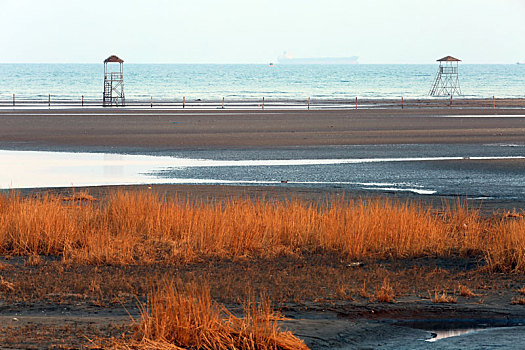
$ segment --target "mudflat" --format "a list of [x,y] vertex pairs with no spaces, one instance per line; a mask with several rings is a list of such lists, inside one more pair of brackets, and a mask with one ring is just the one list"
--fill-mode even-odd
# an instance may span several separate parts
[[[242,312],[239,302],[254,293],[267,295],[282,314],[289,319],[280,324],[291,330],[312,349],[349,349],[360,348],[409,349],[437,347],[444,349],[495,347],[512,349],[523,339],[525,318],[525,278],[523,273],[490,271],[487,267],[484,255],[474,252],[437,256],[430,254],[414,258],[377,259],[373,257],[357,261],[331,251],[291,252],[270,258],[247,256],[234,259],[203,257],[189,263],[130,264],[126,265],[66,263],[60,256],[4,256],[0,266],[0,342],[3,348],[70,348],[93,347],[101,337],[129,337],[133,329],[131,317],[137,320],[141,317],[137,300],[144,303],[152,283],[170,275],[185,282],[206,281],[211,288],[213,298],[235,312]],[[0,148],[24,150],[135,151],[204,148],[247,148],[321,145],[419,143],[525,143],[525,114],[520,110],[434,110],[226,111],[42,110],[17,110],[0,110]],[[48,192],[60,197],[72,197],[74,192],[87,192],[103,204],[113,191],[156,191],[169,197],[202,201],[222,201],[231,198],[263,198],[278,202],[296,198],[307,202],[322,203],[339,196],[373,196],[368,193],[345,193],[339,190],[262,187],[155,185],[151,186],[116,186],[68,189],[23,190],[20,195],[29,198]],[[436,344],[425,342],[442,330],[479,329],[468,334],[441,340]],[[395,296],[390,302],[377,299],[386,281],[391,285]],[[515,208],[517,203],[492,203],[486,214],[501,209]],[[524,223],[523,212],[507,219],[519,225]],[[403,201],[409,197],[391,194],[390,199]],[[435,198],[429,204],[439,208],[442,198]],[[469,166],[484,167],[486,162],[472,161]],[[507,167],[509,162],[498,160],[496,166]],[[445,166],[456,167],[458,162],[450,160]],[[442,302],[441,295],[450,298]]]
[[525,143],[525,112],[520,109],[402,109],[324,110],[298,111],[294,110],[193,110],[181,110],[85,109],[81,110],[53,109],[36,110],[24,109],[0,109],[0,148],[9,149],[90,150],[104,149],[121,150],[156,150],[210,148],[274,148],[292,146],[375,144],[456,143]]

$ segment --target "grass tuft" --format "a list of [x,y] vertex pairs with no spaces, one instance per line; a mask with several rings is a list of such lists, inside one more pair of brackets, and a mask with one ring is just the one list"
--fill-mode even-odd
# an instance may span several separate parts
[[229,349],[248,350],[256,349],[269,350],[277,350],[308,349],[302,340],[298,339],[289,332],[280,330],[277,323],[280,318],[273,313],[268,302],[260,304],[250,303],[246,304],[243,318],[234,315],[223,306],[212,300],[209,287],[196,284],[183,285],[172,280],[163,280],[150,294],[148,305],[142,312],[142,317],[134,335],[134,339],[129,346],[138,349],[200,349],[223,350]]
[[466,286],[460,284],[459,286],[458,284],[458,289],[457,291],[460,296],[469,298],[470,297],[480,296],[478,294],[474,293],[471,289]]
[[394,299],[395,295],[394,290],[390,284],[387,278],[385,278],[381,287],[376,293],[376,297],[379,302],[387,303],[391,303],[395,302]]
[[434,296],[432,299],[432,302],[437,303],[457,303],[457,299],[454,297],[450,295],[447,295],[446,291],[443,291],[442,295],[437,293],[439,292],[435,291]]

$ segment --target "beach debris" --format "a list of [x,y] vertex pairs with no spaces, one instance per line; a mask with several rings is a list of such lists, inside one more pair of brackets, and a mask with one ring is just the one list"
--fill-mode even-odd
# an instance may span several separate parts
[[356,268],[354,267],[360,267],[364,266],[364,263],[362,262],[351,262],[346,265],[348,267]]

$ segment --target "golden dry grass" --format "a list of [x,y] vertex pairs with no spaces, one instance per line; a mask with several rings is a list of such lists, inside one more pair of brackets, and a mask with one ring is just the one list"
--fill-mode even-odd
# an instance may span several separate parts
[[462,284],[458,285],[457,293],[461,296],[469,298],[470,297],[480,296],[478,294],[474,293],[471,289],[464,285],[460,285]]
[[393,303],[394,301],[395,293],[393,288],[390,284],[387,278],[385,278],[381,287],[376,293],[376,297],[379,302],[389,303]]
[[521,297],[513,299],[511,303],[515,305],[525,305],[525,298]]
[[429,208],[413,202],[397,202],[386,198],[353,200],[333,199],[321,205],[299,200],[283,201],[254,200],[233,198],[223,202],[193,202],[176,198],[165,198],[149,191],[139,192],[114,191],[101,201],[62,201],[60,197],[47,194],[26,199],[18,195],[0,195],[0,254],[33,256],[40,255],[62,256],[64,261],[94,264],[143,264],[185,262],[205,257],[236,258],[255,256],[267,257],[308,252],[331,251],[350,259],[379,258],[408,258],[426,255],[447,256],[454,254],[484,256],[490,269],[496,271],[525,272],[525,220],[520,218],[504,218],[497,221],[482,218],[478,212],[459,204],[437,214]]
[[302,340],[298,339],[289,332],[280,330],[277,323],[280,318],[273,313],[268,302],[258,305],[252,302],[247,304],[243,317],[236,317],[223,306],[212,300],[209,287],[196,284],[183,285],[172,280],[163,280],[150,294],[147,308],[143,310],[141,320],[136,329],[133,341],[122,347],[136,349],[173,349],[246,350],[304,350],[308,349]]
[[457,299],[451,295],[448,295],[444,290],[441,295],[437,291],[434,293],[434,297],[430,300],[435,303],[457,303]]

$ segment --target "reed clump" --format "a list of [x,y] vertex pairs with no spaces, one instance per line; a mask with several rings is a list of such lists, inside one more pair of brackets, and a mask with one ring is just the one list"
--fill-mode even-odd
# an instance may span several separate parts
[[391,303],[395,302],[394,297],[395,299],[395,293],[393,288],[390,284],[387,278],[385,278],[381,287],[376,293],[376,297],[379,302],[387,303]]
[[457,298],[456,298],[451,295],[448,295],[444,290],[440,295],[436,290],[432,299],[431,297],[432,302],[437,303],[457,303]]
[[60,197],[49,194],[25,198],[18,195],[0,195],[0,255],[45,256],[62,256],[65,262],[97,264],[144,264],[186,262],[205,257],[235,258],[244,257],[272,257],[284,254],[330,251],[351,259],[382,258],[408,258],[426,255],[447,256],[454,254],[485,256],[489,268],[495,270],[525,272],[525,220],[520,218],[504,219],[497,221],[482,218],[478,212],[460,204],[450,207],[439,215],[423,205],[409,201],[399,202],[384,198],[347,200],[334,198],[322,204],[299,200],[279,201],[232,198],[221,202],[197,202],[175,197],[168,198],[151,192],[126,192],[117,190],[99,201],[63,201]]
[[277,323],[280,317],[274,315],[268,302],[258,304],[251,302],[246,304],[243,317],[237,317],[230,312],[222,305],[212,300],[209,286],[192,283],[184,285],[169,279],[165,279],[151,291],[147,306],[142,312],[142,318],[136,328],[133,341],[128,344],[127,348],[146,349],[168,349],[253,350],[257,349],[268,350],[304,350],[308,349],[302,340],[298,339],[290,332],[280,330]]

